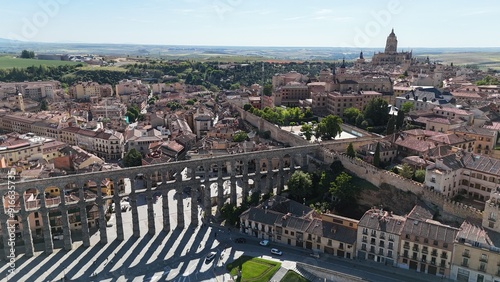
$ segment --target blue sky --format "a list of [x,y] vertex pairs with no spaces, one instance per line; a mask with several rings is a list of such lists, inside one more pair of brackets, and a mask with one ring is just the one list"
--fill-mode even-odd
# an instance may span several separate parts
[[498,36],[500,1],[490,0],[471,1],[387,0],[361,0],[357,1],[317,0],[300,1],[288,0],[146,0],[139,1],[124,0],[26,0],[22,1],[2,1],[0,24],[0,38],[47,42],[123,43],[181,45],[265,46],[367,47],[383,47],[392,27],[398,37],[399,49],[422,47],[500,47],[500,36]]

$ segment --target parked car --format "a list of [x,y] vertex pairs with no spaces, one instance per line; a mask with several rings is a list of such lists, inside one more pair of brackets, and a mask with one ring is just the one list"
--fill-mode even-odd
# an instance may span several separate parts
[[52,236],[54,237],[54,240],[63,240],[64,238],[62,234],[58,234],[60,235],[56,235]]
[[215,257],[217,253],[216,252],[212,252],[208,254],[205,259],[205,263],[207,263],[207,264],[211,262]]
[[246,239],[244,238],[238,238],[234,240],[236,241],[234,242],[239,243],[246,243]]
[[282,255],[282,251],[279,250],[275,248],[272,248],[271,251],[272,254],[281,256]]
[[318,259],[320,258],[320,255],[317,253],[313,253],[311,254],[310,255],[310,256]]
[[269,240],[263,240],[258,243],[262,246],[269,246],[269,242],[270,244]]

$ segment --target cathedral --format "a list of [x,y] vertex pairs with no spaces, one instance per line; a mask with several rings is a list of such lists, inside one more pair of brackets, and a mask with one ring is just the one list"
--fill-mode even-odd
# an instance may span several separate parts
[[372,65],[400,65],[411,62],[412,56],[412,52],[397,52],[397,38],[395,34],[393,28],[387,39],[384,53],[379,52],[373,55],[372,60]]

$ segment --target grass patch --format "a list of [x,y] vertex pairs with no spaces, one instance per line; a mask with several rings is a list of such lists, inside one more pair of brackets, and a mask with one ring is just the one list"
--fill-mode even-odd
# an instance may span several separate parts
[[37,67],[41,65],[50,66],[71,65],[75,65],[80,63],[76,62],[65,61],[51,60],[47,60],[29,59],[15,58],[12,56],[0,56],[0,69],[8,69],[16,67],[17,68],[25,68],[33,66]]
[[280,282],[308,282],[308,280],[303,277],[295,272],[290,270],[289,270],[281,280]]
[[231,263],[227,264],[226,268],[230,273],[232,277],[238,276],[238,272],[241,268],[241,276],[235,281],[240,282],[265,282],[270,281],[275,272],[281,267],[281,263],[276,262],[247,256],[242,256]]

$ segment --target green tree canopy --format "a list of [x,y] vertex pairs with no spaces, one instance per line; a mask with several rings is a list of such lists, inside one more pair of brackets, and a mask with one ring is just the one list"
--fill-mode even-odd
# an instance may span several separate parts
[[352,142],[350,143],[349,144],[347,148],[346,155],[350,157],[354,158],[356,157],[356,153],[353,146]]
[[252,109],[252,106],[251,105],[247,103],[247,104],[244,105],[243,108],[245,111],[249,111],[251,107]]
[[401,110],[399,110],[397,115],[396,122],[396,129],[398,130],[402,129],[404,122],[405,117],[405,113]]
[[266,84],[265,86],[264,84],[263,94],[266,96],[271,96],[272,94],[272,84]]
[[288,182],[288,188],[290,192],[290,196],[296,200],[300,202],[306,197],[310,195],[312,186],[312,181],[311,176],[307,173],[300,171],[295,171],[291,176]]
[[395,124],[396,122],[394,116],[391,116],[388,121],[386,129],[386,135],[389,135],[394,133],[395,129]]
[[20,58],[27,59],[31,59],[35,58],[35,53],[33,51],[23,50],[21,53]]
[[368,123],[374,126],[382,126],[387,124],[389,117],[389,110],[387,101],[381,98],[377,98],[370,100],[367,104],[364,109],[363,114]]
[[414,180],[421,183],[424,183],[425,179],[425,173],[426,173],[424,169],[420,169],[415,171]]
[[303,124],[300,130],[304,135],[306,139],[306,140],[310,141],[313,134],[313,129],[312,125],[305,123],[307,124]]
[[402,105],[400,110],[404,113],[406,114],[410,112],[414,108],[414,104],[411,102],[404,102]]
[[380,144],[381,143],[377,142],[376,149],[374,153],[373,165],[376,167],[379,167],[380,165]]
[[125,155],[123,159],[123,163],[125,167],[132,167],[141,166],[142,164],[142,155],[134,148],[130,149]]
[[344,113],[344,116],[350,124],[354,124],[356,123],[356,119],[360,114],[361,116],[361,112],[360,110],[356,108],[351,107],[345,109],[343,115]]
[[403,177],[408,179],[412,179],[414,172],[412,168],[407,164],[406,163],[402,165],[402,168],[399,174]]
[[316,130],[320,135],[322,139],[333,139],[342,132],[342,120],[340,117],[333,115],[328,115],[328,116],[322,119],[318,125],[316,129]]
[[344,203],[344,204],[356,202],[356,198],[360,191],[359,189],[354,187],[352,183],[352,177],[346,173],[342,172],[336,177],[334,182],[331,183],[331,187],[329,191],[333,197],[334,197],[339,201]]
[[248,137],[247,133],[243,131],[239,131],[233,135],[233,142],[241,142],[245,141]]

